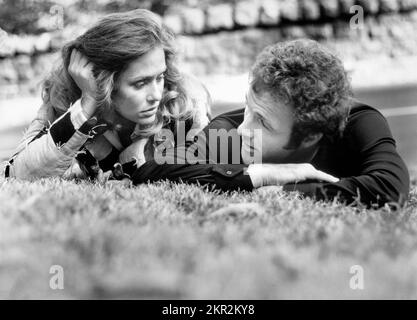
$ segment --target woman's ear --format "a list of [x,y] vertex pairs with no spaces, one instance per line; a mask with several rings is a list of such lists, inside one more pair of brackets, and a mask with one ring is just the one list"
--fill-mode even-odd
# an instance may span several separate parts
[[303,148],[307,148],[312,146],[316,144],[320,141],[323,136],[323,134],[321,133],[312,133],[303,139],[301,146]]

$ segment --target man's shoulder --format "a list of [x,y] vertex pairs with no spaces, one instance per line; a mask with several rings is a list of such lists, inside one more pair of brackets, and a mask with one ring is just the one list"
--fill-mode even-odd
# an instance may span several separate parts
[[244,115],[244,108],[240,108],[242,109],[238,109],[223,113],[217,116],[210,122],[209,126],[212,128],[222,129],[226,129],[228,130],[233,128],[237,128],[243,121]]
[[356,100],[352,102],[349,112],[345,129],[345,133],[354,130],[358,129],[365,130],[370,130],[379,124],[385,126],[387,122],[383,114],[375,107],[369,105],[365,103]]
[[388,123],[383,114],[374,107],[356,100],[351,107],[345,129],[343,135],[343,139],[345,142],[349,140],[358,147],[363,146],[369,146],[370,144],[374,144],[382,139],[392,139],[392,135],[390,131]]
[[348,118],[348,121],[359,118],[367,117],[369,115],[376,115],[381,116],[383,119],[384,117],[380,111],[375,107],[369,105],[358,100],[354,100],[351,105]]

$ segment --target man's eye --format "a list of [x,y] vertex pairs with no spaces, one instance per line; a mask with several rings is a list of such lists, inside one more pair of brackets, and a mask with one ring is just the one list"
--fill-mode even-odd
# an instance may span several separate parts
[[257,117],[259,122],[260,122],[262,126],[266,127],[265,122],[263,118],[258,116],[259,117]]

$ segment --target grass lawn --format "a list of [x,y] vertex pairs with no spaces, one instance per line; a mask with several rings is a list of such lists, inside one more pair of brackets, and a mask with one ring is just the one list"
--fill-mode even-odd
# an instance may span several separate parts
[[[285,194],[274,188],[247,193],[218,194],[199,187],[181,184],[159,183],[131,188],[119,186],[102,186],[85,182],[76,183],[59,179],[44,179],[31,183],[0,179],[0,298],[123,298],[260,299],[307,298],[417,298],[417,184],[415,179],[408,206],[396,212],[387,209],[371,210],[343,206],[337,203],[326,203],[303,199],[297,193]],[[51,265],[61,265],[64,271],[64,290],[52,290],[49,285],[51,277],[50,271]],[[350,269],[354,264],[363,267],[364,290],[352,290],[349,285],[352,276]]]

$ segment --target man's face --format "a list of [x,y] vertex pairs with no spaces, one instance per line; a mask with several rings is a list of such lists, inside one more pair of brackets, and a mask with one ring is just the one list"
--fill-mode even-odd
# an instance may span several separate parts
[[[244,120],[237,130],[242,137],[242,147],[241,152],[242,158],[245,164],[249,164],[254,162],[253,154],[255,152],[262,156],[262,163],[283,163],[289,161],[294,152],[293,150],[285,150],[284,147],[289,143],[293,122],[292,107],[282,103],[276,98],[265,92],[259,93],[255,93],[252,87],[250,87],[246,97],[246,104]],[[261,143],[257,143],[254,134],[262,134]]]
[[164,85],[164,72],[166,71],[165,54],[162,47],[156,47],[130,63],[124,71],[120,74],[116,87],[118,88],[113,99],[116,109],[124,118],[141,125],[149,125],[154,123],[159,104],[162,96]]

